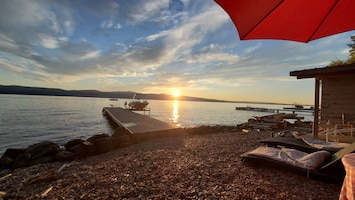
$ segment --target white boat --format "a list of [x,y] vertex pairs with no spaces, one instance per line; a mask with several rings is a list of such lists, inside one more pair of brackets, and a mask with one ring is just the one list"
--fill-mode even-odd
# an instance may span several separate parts
[[[116,98],[110,98],[109,101],[119,102],[118,101],[118,99]],[[113,107],[117,107],[118,106],[117,103],[111,103],[110,106]]]
[[[138,98],[137,99],[135,94],[133,97],[133,98],[128,104],[128,109],[133,110],[144,110],[149,103],[147,100],[143,100]],[[127,103],[125,104],[126,106],[127,104]]]

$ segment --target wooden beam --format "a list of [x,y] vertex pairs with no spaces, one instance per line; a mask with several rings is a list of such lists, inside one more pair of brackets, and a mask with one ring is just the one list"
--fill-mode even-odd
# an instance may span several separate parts
[[343,76],[355,73],[355,64],[347,64],[349,65],[344,65],[329,67],[320,68],[308,69],[296,71],[292,71],[290,72],[290,76],[296,76],[298,80],[299,79],[310,78],[315,78],[320,76],[324,77],[329,76],[329,77],[336,76]]
[[315,77],[315,101],[314,106],[315,104],[314,111],[313,129],[313,136],[316,138],[318,138],[319,120],[319,102],[320,94],[319,96],[320,88],[320,79],[319,77]]

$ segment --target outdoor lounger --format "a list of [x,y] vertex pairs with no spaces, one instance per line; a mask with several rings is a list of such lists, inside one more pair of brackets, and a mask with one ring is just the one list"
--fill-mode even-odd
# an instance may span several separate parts
[[289,148],[296,149],[305,152],[310,153],[318,151],[323,150],[327,151],[331,153],[334,153],[340,150],[349,145],[348,143],[326,142],[321,140],[300,136],[302,137],[273,137],[260,140],[259,143],[265,144],[270,147],[275,147],[279,146]]
[[242,154],[241,157],[245,160],[253,161],[256,162],[276,164],[278,166],[282,166],[288,169],[293,170],[302,174],[307,175],[307,177],[313,178],[320,179],[333,182],[342,183],[345,175],[345,171],[343,166],[341,163],[341,158],[345,155],[355,151],[355,143],[353,143],[348,146],[333,154],[327,151],[322,150],[311,153],[307,153],[300,151],[296,149],[282,148],[268,147],[259,147],[252,151]]

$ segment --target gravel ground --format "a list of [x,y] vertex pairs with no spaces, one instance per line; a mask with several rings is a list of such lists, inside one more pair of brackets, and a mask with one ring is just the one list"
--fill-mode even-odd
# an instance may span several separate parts
[[338,199],[341,185],[310,179],[298,174],[277,168],[258,166],[244,161],[238,156],[259,146],[258,140],[271,136],[271,132],[253,132],[249,133],[235,132],[196,135],[186,135],[178,137],[158,139],[147,141],[100,155],[68,163],[56,163],[44,164],[16,170],[10,175],[0,178],[0,191],[6,192],[5,199],[139,199],[308,199]]

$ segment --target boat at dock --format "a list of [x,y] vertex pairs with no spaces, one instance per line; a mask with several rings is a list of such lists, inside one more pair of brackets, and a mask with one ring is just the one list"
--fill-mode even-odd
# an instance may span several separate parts
[[[109,101],[112,102],[114,102],[109,105],[112,107],[117,107],[118,105],[117,106],[118,100],[118,98],[110,98]],[[115,102],[117,103],[114,103]]]
[[136,98],[136,94],[135,93],[131,101],[127,104],[127,101],[125,104],[126,107],[128,104],[128,109],[133,110],[146,110],[146,108],[149,103],[147,100],[143,100],[138,98]]

